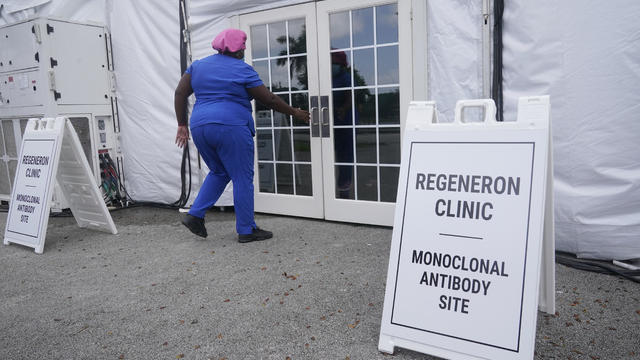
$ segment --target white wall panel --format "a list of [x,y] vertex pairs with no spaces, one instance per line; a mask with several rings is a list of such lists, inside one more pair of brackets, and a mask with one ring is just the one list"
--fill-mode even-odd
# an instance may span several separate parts
[[116,72],[121,132],[121,142],[124,158],[127,190],[133,199],[146,201],[173,202],[180,196],[180,167],[182,151],[174,144],[177,126],[173,106],[174,91],[180,77],[179,14],[177,1],[111,1],[110,15],[114,58],[114,71]]
[[640,42],[640,2],[633,0],[619,0],[614,3],[576,0],[564,1],[545,0],[533,2],[506,2],[504,16],[504,89],[505,119],[515,118],[517,96],[551,94],[551,114],[554,145],[555,178],[556,248],[585,258],[616,259],[640,258],[640,124],[638,112],[640,108]]
[[482,1],[454,0],[428,0],[427,5],[427,62],[428,66],[427,93],[429,100],[436,101],[439,120],[447,122],[453,121],[456,101],[462,99],[473,99],[482,97]]
[[27,18],[36,16],[47,17],[47,16],[76,21],[83,22],[91,21],[107,24],[107,14],[105,10],[106,0],[0,0],[0,5],[4,6],[0,14],[0,26],[22,20]]

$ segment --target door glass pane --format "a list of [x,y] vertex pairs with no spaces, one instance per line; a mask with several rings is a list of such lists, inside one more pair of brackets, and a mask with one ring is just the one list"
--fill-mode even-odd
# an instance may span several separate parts
[[287,58],[281,58],[279,59],[271,60],[271,86],[273,92],[282,92],[288,90],[288,63]]
[[252,52],[252,56],[254,59],[259,58],[265,58],[268,56],[267,47],[266,25],[261,25],[251,26],[250,34],[251,38]]
[[367,49],[353,50],[353,55],[354,81],[356,86],[371,86],[375,85],[375,81],[374,54],[373,48],[369,48]]
[[378,48],[378,83],[379,85],[388,84],[395,84],[399,83],[398,49],[398,46],[387,46]]
[[305,19],[297,19],[288,21],[289,47],[289,54],[299,54],[307,52],[306,47],[306,38]]
[[311,148],[310,135],[308,130],[304,129],[300,130],[296,129],[297,130],[293,130],[294,138],[294,160],[296,161],[311,162]]
[[384,202],[396,202],[397,189],[399,172],[399,167],[380,167],[380,200]]
[[373,8],[366,8],[352,11],[353,42],[354,47],[360,46],[373,45],[373,36],[374,32],[373,19]]
[[311,165],[301,164],[295,164],[296,195],[301,195],[312,196],[312,192],[311,179],[312,178]]
[[270,57],[283,56],[287,56],[287,44],[286,27],[285,22],[279,22],[270,24],[269,24],[268,28],[269,38],[269,43]]
[[263,163],[259,162],[258,166],[259,182],[259,191],[261,192],[274,193],[275,191],[274,170],[273,163]]
[[[308,95],[305,91],[304,93],[295,93],[291,94],[292,106],[298,108],[309,111],[309,100]],[[304,121],[293,118],[293,126],[299,127],[300,126],[304,127],[308,127],[308,124]]]
[[256,133],[257,138],[256,142],[257,144],[258,160],[273,160],[273,149],[272,134],[272,130],[257,130]]
[[288,163],[276,163],[277,185],[277,189],[279,194],[294,194],[293,187],[293,169],[292,164]]
[[334,141],[335,163],[353,163],[353,128],[334,128]]
[[350,66],[351,60],[351,51],[334,51],[331,53],[332,79],[332,88],[341,88],[350,87],[352,83],[351,80],[351,70]]
[[352,108],[352,90],[341,90],[339,91],[333,91],[333,105],[334,125],[353,125]]
[[399,87],[389,87],[387,88],[378,88],[378,104],[379,124],[400,124],[400,112]]
[[335,167],[336,198],[347,199],[355,199],[355,192],[353,186],[353,166],[347,165],[339,165]]
[[361,128],[356,130],[356,163],[376,163],[376,128]]
[[[263,192],[312,196],[310,124],[302,121],[293,121],[291,116],[273,111],[256,101],[254,114],[257,130],[256,138],[259,166],[258,172],[259,182],[259,191]],[[273,23],[255,25],[251,27],[251,37],[250,41],[253,59],[252,65],[264,83],[286,103],[298,108],[309,110],[309,100],[307,59],[306,26],[304,17]]]
[[398,42],[398,19],[397,4],[390,4],[387,5],[376,7],[376,20],[377,24],[376,28],[377,44]]
[[332,88],[334,158],[335,192],[337,198],[347,199],[394,202],[400,156],[400,126],[398,24],[397,3],[351,10],[330,14],[330,49]]
[[330,27],[330,45],[332,49],[339,49],[346,48],[350,47],[350,25],[349,12],[347,11],[345,12],[340,12],[329,15]]
[[290,58],[291,68],[291,90],[307,90],[308,88],[307,60],[306,56],[297,56]]
[[378,188],[377,183],[377,166],[358,166],[357,169],[358,184],[357,185],[357,200],[376,201],[378,200],[377,197]]
[[276,161],[292,161],[291,141],[290,132],[289,128],[282,130],[274,130],[275,138],[274,140]]
[[256,128],[265,127],[272,127],[271,116],[271,110],[260,102],[256,101],[255,106],[256,110],[255,114]]
[[376,125],[376,115],[375,92],[375,88],[370,89],[361,89],[355,90],[355,105],[356,103],[355,113],[356,125]]
[[380,149],[379,160],[381,164],[400,164],[400,127],[392,127],[390,128],[379,128],[379,147]]
[[253,66],[254,68],[265,85],[265,86],[270,87],[269,68],[269,64],[267,60],[263,60],[261,61],[255,61],[253,62]]
[[[290,116],[273,110],[274,126],[277,127],[290,126]],[[289,94],[279,94],[278,97],[280,97],[286,104],[290,104],[289,98]]]

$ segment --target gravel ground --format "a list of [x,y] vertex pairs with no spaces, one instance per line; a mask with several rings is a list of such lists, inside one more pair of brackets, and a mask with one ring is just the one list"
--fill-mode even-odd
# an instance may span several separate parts
[[[377,347],[384,294],[391,233],[389,228],[266,215],[257,215],[258,225],[275,232],[274,240],[239,245],[236,240],[233,212],[212,211],[207,216],[208,239],[200,241],[179,224],[180,215],[176,211],[150,208],[134,208],[111,213],[120,233],[111,235],[78,228],[71,217],[54,217],[50,219],[44,255],[36,255],[31,248],[14,245],[0,247],[0,359],[397,359],[435,359],[429,356],[398,348],[393,356],[378,352]],[[535,359],[640,359],[640,284],[608,275],[586,272],[556,264],[556,291],[557,313],[553,315],[538,314]],[[0,224],[4,229],[5,213],[0,215]]]

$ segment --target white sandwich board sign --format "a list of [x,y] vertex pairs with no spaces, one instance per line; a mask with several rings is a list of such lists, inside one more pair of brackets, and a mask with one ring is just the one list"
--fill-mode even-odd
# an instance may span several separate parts
[[11,196],[10,206],[5,231],[4,244],[16,243],[34,248],[36,253],[43,253],[54,185],[59,185],[79,226],[109,232],[116,235],[117,230],[107,209],[83,151],[78,137],[70,121],[62,117],[57,118],[29,119],[23,138]]
[[[397,346],[452,359],[532,359],[534,350],[540,274],[544,267],[545,276],[554,273],[553,263],[541,267],[546,192],[551,190],[547,183],[549,163],[549,96],[520,98],[518,121],[499,123],[495,121],[495,106],[492,100],[468,100],[457,102],[455,122],[451,123],[435,123],[435,104],[426,102],[410,104],[405,130],[399,184],[379,346],[380,351],[392,353]],[[485,122],[466,123],[461,120],[465,107],[484,107]],[[543,289],[546,311],[553,310],[553,276],[545,277]],[[552,237],[544,247],[553,249]]]

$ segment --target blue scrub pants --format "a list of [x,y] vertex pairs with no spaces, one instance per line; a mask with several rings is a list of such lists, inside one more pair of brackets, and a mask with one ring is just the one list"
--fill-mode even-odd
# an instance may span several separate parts
[[206,212],[219,198],[230,180],[233,182],[233,195],[236,218],[236,229],[238,234],[251,234],[253,229],[257,227],[254,221],[254,187],[253,183],[254,171],[254,143],[250,130],[247,126],[235,126],[211,123],[194,127],[191,131],[193,140],[204,161],[210,170],[189,212],[190,215],[200,218],[204,218]]

